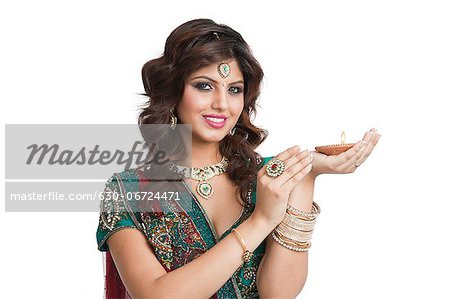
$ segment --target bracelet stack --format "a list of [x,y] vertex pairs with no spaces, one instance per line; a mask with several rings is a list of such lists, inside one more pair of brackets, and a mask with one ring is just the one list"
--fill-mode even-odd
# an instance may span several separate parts
[[305,212],[292,207],[288,203],[285,216],[283,220],[272,232],[272,236],[276,242],[289,249],[295,251],[308,251],[311,246],[311,240],[317,216],[320,214],[320,208],[317,203],[313,202],[312,210],[309,212]]

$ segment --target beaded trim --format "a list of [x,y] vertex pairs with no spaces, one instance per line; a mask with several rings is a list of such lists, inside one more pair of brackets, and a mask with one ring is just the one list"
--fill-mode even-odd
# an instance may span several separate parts
[[315,202],[313,202],[313,207],[312,211],[308,212],[302,211],[295,208],[288,204],[287,206],[287,210],[291,211],[301,216],[311,218],[315,217],[320,214],[320,209],[319,205]]
[[286,244],[277,237],[274,232],[272,232],[272,236],[274,240],[284,247],[289,249],[292,250],[299,252],[304,252],[309,250],[310,246],[306,248],[302,248],[296,247]]

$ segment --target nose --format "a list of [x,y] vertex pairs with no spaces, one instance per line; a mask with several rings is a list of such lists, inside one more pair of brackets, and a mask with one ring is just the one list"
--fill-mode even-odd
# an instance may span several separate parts
[[226,87],[219,86],[221,87],[217,89],[214,95],[213,103],[212,104],[212,108],[223,111],[228,109],[229,102],[228,104],[227,92]]

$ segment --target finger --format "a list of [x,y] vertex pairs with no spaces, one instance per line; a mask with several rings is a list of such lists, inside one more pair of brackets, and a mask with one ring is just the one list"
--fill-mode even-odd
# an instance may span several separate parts
[[368,143],[370,139],[370,132],[366,132],[362,140],[361,140],[354,146],[348,150],[340,154],[336,157],[336,164],[334,164],[340,167],[346,167],[349,165],[353,164],[355,160],[355,156],[364,152],[367,147]]
[[370,146],[373,135],[371,132],[367,132],[364,137],[363,141],[365,141],[365,144],[361,148],[356,155],[355,155],[350,159],[343,165],[341,166],[345,169],[350,169],[348,170],[355,169],[356,165],[355,166],[355,162],[359,162],[362,158],[361,158],[367,151]]
[[378,135],[375,130],[370,132],[369,131],[368,137],[369,135],[366,146],[359,151],[355,156],[344,165],[344,167],[351,168],[353,168],[352,169],[356,167],[355,163],[357,163],[360,165],[365,161],[372,151],[377,141],[378,137],[377,138]]
[[[297,153],[299,152],[300,148],[298,145],[296,145],[290,148],[289,148],[275,156],[272,158],[276,158],[280,160],[284,161],[291,157]],[[268,174],[267,176],[266,168],[264,165],[258,172],[258,178],[265,176],[272,178]]]
[[300,151],[300,147],[297,145],[294,146],[280,153],[274,157],[285,162],[291,157],[298,153]]
[[[354,162],[362,155],[367,148],[368,147],[371,136],[370,131],[369,131],[364,134],[363,139],[358,142],[353,148],[341,154],[343,157],[336,163],[341,170],[345,171],[354,170],[355,168]],[[351,151],[354,147],[355,151]]]
[[277,177],[275,182],[273,183],[279,186],[283,186],[285,183],[299,172],[301,171],[312,162],[313,157],[308,150],[301,151],[303,152],[298,153],[290,158],[285,162],[290,165],[288,166],[287,166],[285,170],[281,175]]
[[374,134],[371,139],[366,150],[362,153],[361,157],[357,158],[358,159],[354,162],[358,162],[358,164],[362,164],[370,155],[378,141],[380,135],[375,133]]
[[300,171],[299,171],[284,183],[282,186],[283,190],[285,188],[290,191],[309,173],[312,169],[312,163],[310,162],[308,163],[304,161],[303,160],[308,160],[308,156],[307,158],[304,158],[301,163],[303,167],[302,167]]
[[305,150],[299,152],[293,155],[286,160],[283,162],[285,162],[285,166],[286,168],[284,173],[295,164],[297,163],[304,158],[311,156],[312,158],[312,154],[308,151],[310,150],[305,149]]
[[367,150],[370,146],[373,135],[371,132],[367,132],[365,135],[363,140],[361,141],[365,143],[364,144],[360,149],[357,154],[353,157],[352,158],[350,162],[353,162],[358,159],[362,157],[362,156]]

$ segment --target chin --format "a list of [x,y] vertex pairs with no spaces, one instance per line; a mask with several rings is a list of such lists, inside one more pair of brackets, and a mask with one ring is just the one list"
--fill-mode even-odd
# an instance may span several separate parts
[[198,134],[196,134],[197,138],[198,139],[203,141],[204,142],[218,142],[222,140],[226,137],[226,134],[223,132],[227,132],[223,127],[223,130],[217,130],[216,128],[215,132],[207,132],[207,130],[203,130]]
[[219,142],[224,139],[225,135],[221,134],[215,134],[212,136],[200,136],[201,140],[203,140],[205,142]]
[[232,129],[227,126],[217,129],[208,127],[208,125],[203,123],[196,127],[191,129],[196,130],[196,134],[197,138],[206,142],[217,142],[223,140],[230,131]]

